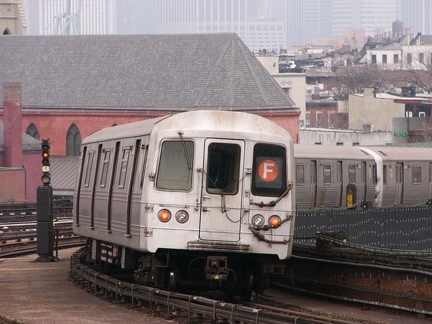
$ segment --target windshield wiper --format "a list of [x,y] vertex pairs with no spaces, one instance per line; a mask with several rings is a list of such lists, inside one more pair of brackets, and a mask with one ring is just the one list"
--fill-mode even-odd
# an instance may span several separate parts
[[192,164],[190,160],[190,159],[186,145],[186,144],[183,137],[183,132],[179,131],[178,134],[181,140],[182,145],[185,156],[187,163],[188,169],[191,170],[192,170]]
[[289,191],[293,188],[293,184],[292,183],[288,183],[288,186],[286,190],[275,200],[271,201],[267,203],[261,202],[260,203],[252,202],[253,205],[256,205],[262,207],[274,207],[282,199],[288,195]]

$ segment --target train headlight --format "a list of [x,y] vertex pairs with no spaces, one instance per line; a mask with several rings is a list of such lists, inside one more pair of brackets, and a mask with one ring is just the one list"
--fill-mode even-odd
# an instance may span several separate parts
[[189,215],[186,211],[182,210],[179,210],[175,215],[176,220],[180,223],[182,224],[186,223],[189,219]]
[[259,214],[257,214],[253,216],[251,222],[253,227],[258,228],[260,228],[264,226],[265,220],[263,216]]
[[171,213],[170,211],[166,209],[163,209],[158,212],[158,217],[160,221],[165,223],[166,222],[170,221],[171,217]]
[[279,216],[275,215],[274,215],[270,217],[268,221],[270,228],[276,228],[280,226],[281,222],[281,218]]

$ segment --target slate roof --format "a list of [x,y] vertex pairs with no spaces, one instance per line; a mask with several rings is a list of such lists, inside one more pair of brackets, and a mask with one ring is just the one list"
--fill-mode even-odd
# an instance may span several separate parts
[[[23,151],[41,151],[41,142],[38,140],[25,133],[22,133],[22,137]],[[0,120],[0,152],[4,152],[4,138],[3,133],[4,135],[4,129],[3,122],[4,121]]]
[[54,195],[65,196],[72,196],[76,187],[76,180],[78,173],[79,161],[79,157],[53,157],[50,159],[51,175],[51,185],[53,188]]
[[[168,35],[90,35],[68,36],[0,36],[0,83],[22,83],[23,95],[23,108],[35,107],[69,109],[94,109],[157,110],[178,111],[195,109],[264,110],[275,111],[298,108],[235,33],[219,33],[212,34]],[[3,95],[0,90],[0,106],[3,101]]]

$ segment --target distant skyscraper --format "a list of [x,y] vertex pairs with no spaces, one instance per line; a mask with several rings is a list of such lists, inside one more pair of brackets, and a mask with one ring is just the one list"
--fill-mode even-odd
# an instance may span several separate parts
[[409,28],[415,34],[419,32],[425,35],[432,35],[432,0],[401,0],[401,8],[400,13],[398,18],[404,23],[405,28]]
[[65,34],[110,34],[115,33],[115,0],[26,0],[26,5],[32,31],[32,34],[48,35]]
[[[286,48],[286,25],[282,18],[286,17],[283,13],[276,20],[274,14],[281,9],[277,4],[285,4],[287,0],[159,0],[145,1],[144,16],[138,21],[130,16],[119,17],[119,32],[122,33],[127,24],[137,26],[141,21],[143,33],[150,33],[168,34],[179,33],[189,33],[236,32],[252,51],[257,51],[261,49],[271,50],[275,49]],[[136,0],[123,0],[118,3],[118,12],[126,12],[128,5],[137,4]],[[282,9],[286,14],[286,4]]]
[[[393,22],[397,20],[400,9],[399,0],[287,0],[292,4],[302,4],[302,10],[303,23],[302,27],[303,31],[303,38],[302,43],[309,42],[312,38],[319,37],[339,37],[344,35],[344,30],[348,28],[363,29],[366,35],[372,36],[383,35],[391,32]],[[288,21],[298,19],[298,13],[293,12],[292,14],[288,13]],[[410,2],[413,0],[401,0]]]

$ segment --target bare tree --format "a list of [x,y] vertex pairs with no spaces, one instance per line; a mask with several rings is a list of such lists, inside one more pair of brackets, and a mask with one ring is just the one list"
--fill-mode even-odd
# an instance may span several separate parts
[[425,91],[430,95],[432,92],[432,60],[430,59],[428,64],[423,61],[418,60],[415,62],[412,61],[408,64],[406,64],[406,70],[407,72],[404,78],[404,81],[409,84],[416,87],[417,89],[421,89]]
[[337,78],[338,82],[342,85],[342,92],[346,94],[353,94],[362,93],[365,88],[369,88],[374,87],[379,89],[383,89],[387,86],[387,82],[385,76],[381,67],[375,64],[368,64],[364,65],[356,65],[348,66],[340,68],[337,72]]

